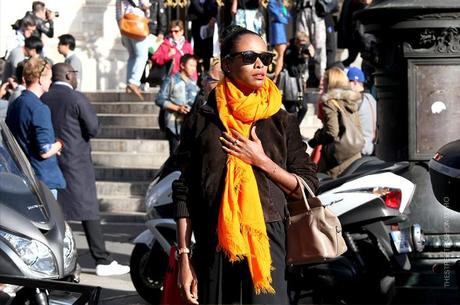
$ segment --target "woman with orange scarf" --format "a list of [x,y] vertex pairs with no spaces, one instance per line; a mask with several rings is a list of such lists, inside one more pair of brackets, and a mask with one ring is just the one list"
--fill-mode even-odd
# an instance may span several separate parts
[[[285,274],[285,232],[286,206],[288,200],[301,198],[301,191],[293,174],[301,176],[315,190],[317,186],[316,167],[309,159],[295,118],[281,108],[281,95],[277,87],[267,76],[267,67],[272,62],[273,54],[268,52],[265,42],[257,34],[237,26],[224,38],[221,48],[221,64],[225,76],[209,95],[207,102],[185,121],[177,157],[182,174],[180,179],[173,183],[173,197],[176,208],[175,215],[178,226],[179,287],[184,301],[193,304],[289,304]],[[196,242],[191,256],[191,236],[193,231]]]

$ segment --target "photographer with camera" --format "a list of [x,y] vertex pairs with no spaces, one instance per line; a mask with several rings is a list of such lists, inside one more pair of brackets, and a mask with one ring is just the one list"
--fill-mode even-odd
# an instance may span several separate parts
[[307,111],[306,98],[305,94],[307,86],[307,81],[309,77],[309,61],[315,56],[315,50],[313,46],[310,42],[309,35],[305,32],[297,32],[295,38],[290,41],[289,45],[284,54],[284,73],[288,74],[284,76],[297,80],[296,82],[299,98],[295,100],[286,100],[287,93],[283,97],[283,103],[287,111],[291,113],[297,112],[298,122],[301,123]]
[[42,34],[44,34],[50,38],[54,37],[54,18],[59,16],[59,12],[54,12],[46,8],[45,3],[41,1],[34,1],[32,4],[32,11],[28,11],[23,18],[16,21],[12,26],[14,30],[18,30],[21,26],[22,20],[27,19],[31,19],[35,22],[36,27],[32,34],[32,35],[41,39]]

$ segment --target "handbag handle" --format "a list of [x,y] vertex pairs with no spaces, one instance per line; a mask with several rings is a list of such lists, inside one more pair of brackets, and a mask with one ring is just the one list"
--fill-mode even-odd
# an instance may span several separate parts
[[309,194],[312,198],[316,197],[309,185],[308,185],[304,179],[299,176],[295,174],[293,174],[297,180],[299,184],[300,185],[302,186],[301,189],[303,199],[307,209],[307,211],[310,211],[311,209],[308,203],[307,198],[305,192],[305,190],[306,188]]

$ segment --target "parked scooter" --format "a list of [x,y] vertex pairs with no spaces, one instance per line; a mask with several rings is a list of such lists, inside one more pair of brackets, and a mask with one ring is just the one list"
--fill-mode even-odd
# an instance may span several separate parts
[[[420,226],[406,224],[404,212],[410,203],[415,188],[414,184],[397,174],[408,166],[407,162],[395,163],[387,163],[373,157],[367,157],[356,161],[339,177],[334,180],[322,177],[318,194],[321,201],[335,213],[341,221],[348,250],[343,257],[327,263],[290,267],[288,278],[292,304],[297,304],[302,298],[305,291],[311,292],[315,303],[350,303],[361,302],[365,303],[386,302],[393,296],[395,279],[394,274],[395,270],[411,268],[407,253],[423,250],[424,238]],[[174,161],[170,158],[163,166],[150,185],[146,195],[147,229],[134,240],[135,245],[131,258],[131,278],[139,294],[149,302],[155,303],[159,301],[170,248],[176,241],[176,224],[172,218],[172,194],[171,185],[180,175],[175,166]]]
[[[65,221],[60,207],[47,187],[37,179],[28,161],[4,122],[0,122],[0,276],[4,279],[9,277],[16,278],[24,278],[25,287],[28,279],[51,279],[75,282],[79,277],[76,266],[77,253],[72,231]],[[26,288],[17,284],[12,285],[7,281],[0,285],[0,302],[8,304],[32,304],[45,305],[53,303],[46,289],[35,288]],[[76,298],[70,296],[67,303],[67,297],[62,295],[57,298],[60,304],[73,304]]]

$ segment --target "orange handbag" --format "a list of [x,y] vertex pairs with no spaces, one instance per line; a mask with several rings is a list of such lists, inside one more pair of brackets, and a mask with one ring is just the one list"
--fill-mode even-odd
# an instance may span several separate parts
[[135,14],[131,13],[124,14],[119,23],[120,30],[122,35],[132,39],[138,40],[142,40],[146,38],[149,33],[149,19],[143,16],[139,16]]

